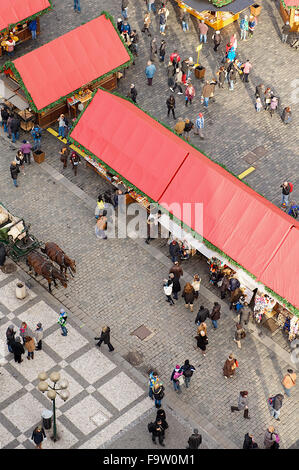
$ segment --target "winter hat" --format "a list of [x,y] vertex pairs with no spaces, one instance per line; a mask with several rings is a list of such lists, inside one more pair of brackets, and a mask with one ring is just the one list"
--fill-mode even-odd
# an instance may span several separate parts
[[60,310],[61,315],[63,313],[65,313],[65,311],[62,307]]
[[176,365],[176,369],[180,369],[180,365]]
[[14,326],[12,323],[11,326],[10,324],[8,328],[11,330],[15,329],[14,328]]
[[20,343],[21,341],[20,337],[18,335],[15,339],[15,343],[16,342]]
[[203,117],[203,114],[201,113],[198,114],[199,117]]
[[25,144],[26,142],[26,140],[24,140],[21,142]]

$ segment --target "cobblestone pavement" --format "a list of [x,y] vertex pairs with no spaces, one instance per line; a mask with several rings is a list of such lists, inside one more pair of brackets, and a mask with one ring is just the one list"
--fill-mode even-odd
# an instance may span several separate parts
[[[143,354],[143,362],[139,369],[144,375],[151,366],[158,369],[167,387],[165,403],[180,411],[182,416],[203,424],[218,441],[227,437],[226,447],[241,447],[245,433],[250,430],[261,446],[265,428],[272,422],[266,404],[267,398],[281,390],[280,380],[291,361],[286,351],[274,344],[267,335],[260,336],[251,324],[242,350],[238,351],[232,340],[234,320],[225,303],[221,301],[222,313],[219,331],[209,331],[209,347],[207,357],[202,359],[194,348],[194,314],[187,313],[181,299],[173,309],[165,303],[161,282],[167,273],[171,264],[157,241],[148,247],[140,240],[123,239],[101,242],[95,238],[93,213],[96,195],[106,184],[93,172],[82,164],[76,178],[69,167],[61,176],[61,164],[58,157],[59,143],[47,133],[43,136],[47,162],[41,165],[34,164],[26,168],[26,176],[21,175],[19,188],[14,188],[9,173],[9,162],[14,158],[15,149],[6,137],[1,136],[0,182],[2,190],[1,201],[14,213],[23,217],[27,223],[31,223],[31,231],[41,240],[55,241],[77,260],[78,272],[66,290],[59,288],[53,292],[56,298],[72,311],[73,316],[95,334],[103,324],[108,323],[112,330],[113,340],[119,353],[124,357],[133,349]],[[296,445],[296,415],[299,392],[294,392],[292,397],[286,400],[281,415],[281,421],[277,427],[282,439],[281,447],[288,448]],[[178,362],[183,362],[187,357],[197,368],[191,389],[176,397],[170,386],[169,380],[172,368]],[[151,96],[144,85],[143,68],[145,61],[141,54],[136,61],[138,92],[139,102],[146,108],[145,103],[150,102],[158,117],[164,115],[163,100],[167,89],[156,86],[157,93]],[[249,390],[251,418],[250,425],[240,415],[230,415],[230,405],[235,403],[242,388]],[[250,176],[265,182],[266,197],[277,200],[279,192],[275,188],[285,176],[276,174],[277,184],[269,185],[270,174],[262,166]],[[230,352],[236,352],[240,365],[237,376],[227,384],[222,375],[223,362]],[[64,10],[65,19],[60,21],[58,31],[52,26],[49,39],[61,34],[70,28],[71,20],[80,21],[70,10]],[[150,340],[142,342],[130,333],[144,323],[154,334]],[[203,284],[199,302],[210,307],[218,297]],[[183,266],[190,275],[202,268],[193,260]],[[278,159],[284,145],[292,145],[293,140],[286,135],[274,156]],[[230,111],[229,120],[237,120],[238,103],[234,104]],[[117,2],[113,0],[109,11],[118,17]],[[48,20],[45,16],[42,21],[57,21],[55,14],[50,13]],[[182,41],[182,33],[172,25],[172,35],[179,35]],[[155,83],[165,83],[165,79],[160,72]],[[245,142],[242,129],[241,140],[235,136],[241,148]],[[222,120],[218,119],[215,125],[223,132]],[[221,149],[215,158],[230,152],[228,148],[223,153]],[[254,125],[247,111],[248,127]],[[213,137],[213,147],[217,152],[217,139]],[[83,12],[81,17],[83,22],[90,19]],[[128,85],[132,78],[128,70],[126,80]],[[295,154],[287,161],[291,169],[291,160],[295,161]],[[221,90],[221,99],[226,99],[225,91]],[[93,9],[93,18],[100,12]],[[94,2],[88,2],[91,11]],[[217,118],[224,111],[218,110]],[[194,49],[190,40],[190,52]],[[265,124],[258,123],[258,128]]]
[[[257,169],[244,179],[248,184],[275,204],[280,205],[280,186],[282,181],[289,180],[296,184],[291,200],[297,203],[299,199],[299,191],[297,166],[298,160],[297,116],[299,108],[298,67],[298,51],[281,42],[281,27],[283,23],[279,11],[279,0],[264,0],[261,14],[253,38],[245,42],[238,39],[238,57],[242,60],[250,59],[253,65],[249,84],[245,86],[239,79],[233,92],[229,92],[227,88],[216,90],[216,103],[211,103],[208,109],[204,110],[206,139],[200,142],[198,137],[191,136],[190,142],[200,147],[201,151],[236,174],[240,174],[252,165]],[[129,90],[130,83],[134,82],[138,91],[137,102],[142,108],[169,125],[173,125],[173,118],[167,118],[165,101],[169,93],[166,75],[166,66],[156,62],[157,70],[152,87],[146,86],[144,71],[149,55],[149,38],[140,32],[143,22],[144,0],[129,3],[129,21],[132,27],[137,29],[140,37],[139,56],[132,67],[126,72],[126,76],[120,83],[120,92],[126,95]],[[54,1],[55,10],[41,17],[41,34],[36,42],[30,40],[17,49],[16,55],[21,55],[43,44],[96,17],[105,8],[117,19],[120,15],[120,1],[90,0],[84,3],[81,14],[74,14],[71,0],[65,0],[61,2]],[[169,6],[170,12],[165,39],[167,43],[166,59],[176,47],[183,58],[191,56],[195,59],[197,55],[195,49],[198,44],[198,36],[195,30],[193,17],[188,34],[183,32],[179,20],[179,9],[173,0]],[[271,119],[267,112],[256,113],[254,107],[254,94],[255,86],[262,82],[273,89],[280,99],[280,113],[285,106],[291,105],[293,112],[293,122],[287,126],[282,123],[277,114]],[[211,45],[212,28],[208,33],[208,44],[203,46],[199,60],[206,69],[206,78],[212,78],[219,67],[227,41],[235,31],[239,39],[239,28],[236,22],[222,30],[224,39],[216,54]],[[184,106],[184,97],[176,95],[176,115],[190,118],[194,121],[198,112],[203,110],[200,100],[201,83],[194,78],[196,97],[191,109]],[[157,17],[152,16],[152,24],[154,35],[160,45],[160,37]],[[254,151],[264,146],[264,156],[258,157]],[[5,57],[1,57],[0,65],[4,63]]]

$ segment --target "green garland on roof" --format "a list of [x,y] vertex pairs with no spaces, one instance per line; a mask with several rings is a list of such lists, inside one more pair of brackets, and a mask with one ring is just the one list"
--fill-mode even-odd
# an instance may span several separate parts
[[0,33],[4,32],[8,29],[11,29],[18,25],[21,25],[27,22],[31,21],[44,14],[52,10],[53,10],[53,2],[52,0],[48,0],[50,4],[50,6],[24,19],[16,23],[9,24],[8,27],[9,28],[4,28]]
[[66,100],[68,98],[72,96],[88,85],[92,85],[103,80],[107,77],[119,71],[128,66],[132,63],[134,59],[132,53],[128,48],[119,32],[115,23],[112,16],[108,12],[103,11],[97,18],[103,15],[110,20],[113,26],[124,46],[130,58],[128,61],[112,70],[86,84],[82,85],[82,86],[43,108],[37,109],[32,97],[30,94],[23,81],[13,62],[7,61],[4,65],[0,70],[2,72],[10,68],[13,72],[20,86],[24,92],[29,103],[30,107],[33,111],[37,113],[41,113],[46,111],[58,105],[59,104],[63,104]]
[[[152,203],[156,204],[162,212],[166,214],[180,226],[184,228],[187,232],[191,233],[193,237],[201,241],[202,240],[207,247],[220,254],[230,262],[230,263],[246,272],[251,278],[256,279],[256,276],[251,273],[245,268],[221,250],[206,239],[202,237],[190,227],[170,213],[157,202],[150,198],[138,188],[120,175],[114,170],[102,161],[98,157],[76,141],[70,136],[69,140],[76,145],[83,151],[90,156],[93,160],[98,161],[110,172],[120,177],[129,187],[133,187],[136,192],[144,196]],[[149,116],[154,120],[179,137],[186,143],[185,139],[177,134],[165,124],[144,110],[129,98],[123,96],[117,92],[113,92],[112,94],[130,102],[139,108],[143,112]],[[289,311],[290,311],[299,317],[299,310],[285,299],[284,299],[270,289],[265,286],[266,290],[286,305]],[[246,184],[224,166],[213,160],[196,147],[188,142],[196,151],[200,151],[202,153],[210,160],[222,167],[231,174],[238,179],[239,182]],[[86,110],[91,105],[92,101],[91,99],[90,101],[83,111],[79,114],[70,131],[71,133]],[[103,91],[108,92],[103,87],[98,87]],[[93,93],[93,97],[97,91],[96,89]]]
[[298,309],[288,302],[287,299],[284,298],[275,293],[275,292],[266,286],[265,285],[265,290],[274,298],[281,304],[285,306],[285,308],[298,317],[299,317],[299,309]]

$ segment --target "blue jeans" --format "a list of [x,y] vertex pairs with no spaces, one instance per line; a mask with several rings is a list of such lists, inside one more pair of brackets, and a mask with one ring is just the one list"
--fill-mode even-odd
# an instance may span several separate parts
[[182,21],[182,27],[184,32],[188,31],[189,29],[188,23],[184,21]]
[[80,0],[74,0],[74,10],[76,10],[76,8],[79,12],[81,11],[80,4]]
[[212,320],[212,323],[215,329],[217,329],[218,325],[217,320]]
[[177,382],[173,380],[173,386],[175,391],[180,391],[180,389],[181,391],[180,386],[179,382]]
[[160,24],[160,31],[161,33],[165,31],[166,24]]
[[174,264],[177,260],[178,262],[178,257],[176,256],[171,256],[172,261]]
[[286,388],[287,387],[283,386],[285,394],[289,397],[291,396],[291,390]]
[[160,400],[156,399],[155,400],[155,405],[161,406],[161,398]]
[[17,139],[18,141],[19,137],[19,132],[17,131],[18,132],[13,133],[15,132],[12,132],[12,142],[15,143]]
[[10,345],[8,345],[8,351],[11,353],[13,353],[13,351]]
[[63,139],[64,137],[64,126],[60,127],[59,127],[58,131],[59,129],[59,137],[60,135]]
[[247,30],[242,29],[241,32],[241,40],[245,39],[243,40],[245,40],[247,35]]
[[153,398],[153,391],[151,386],[149,386],[149,396],[152,400]]
[[203,102],[204,106],[204,107],[208,107],[209,99],[210,98],[204,98],[204,104]]
[[278,419],[280,414],[280,408],[279,410],[275,410],[272,406],[270,409],[270,411],[271,415],[276,419]]
[[28,356],[26,357],[31,358],[33,359],[33,352],[29,352],[28,350]]
[[68,332],[67,328],[65,326],[59,325],[61,326],[62,334],[63,336],[67,336],[67,332]]
[[8,132],[7,123],[8,122],[3,122],[4,130],[4,132]]
[[152,5],[148,4],[148,12],[152,11],[151,10],[155,13],[156,13],[156,8],[154,4],[155,3],[150,4]]
[[188,388],[190,384],[191,378],[192,377],[184,377],[186,388]]
[[37,31],[35,30],[31,30],[32,39],[36,39],[37,35]]
[[34,139],[34,142],[33,151],[40,150],[41,146],[41,139]]
[[200,44],[202,42],[207,43],[207,35],[206,34],[204,35],[205,34],[200,34]]
[[282,194],[282,202],[280,203],[288,205],[288,201],[289,195]]
[[234,83],[235,82],[228,80],[229,84],[229,88],[230,90],[234,90]]
[[126,19],[128,18],[127,10],[127,7],[123,9],[122,10],[122,14],[125,20]]
[[18,187],[17,179],[13,179],[13,183],[15,187]]

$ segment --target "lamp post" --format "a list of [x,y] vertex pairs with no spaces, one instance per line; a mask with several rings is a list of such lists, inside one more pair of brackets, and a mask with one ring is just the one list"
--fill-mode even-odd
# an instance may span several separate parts
[[40,381],[38,385],[38,389],[43,393],[47,391],[47,397],[52,401],[53,411],[53,434],[52,438],[55,443],[58,438],[57,434],[56,419],[56,404],[55,402],[57,394],[65,401],[69,398],[70,394],[67,389],[69,385],[68,381],[65,379],[60,380],[60,376],[59,372],[52,372],[49,377],[50,381],[54,383],[51,386],[47,381],[48,377],[45,372],[42,372],[37,376]]

